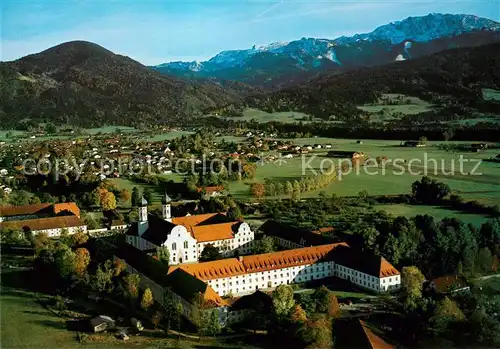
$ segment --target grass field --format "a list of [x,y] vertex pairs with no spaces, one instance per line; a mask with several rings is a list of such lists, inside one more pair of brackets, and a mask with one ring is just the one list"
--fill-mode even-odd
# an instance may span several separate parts
[[[370,113],[377,114],[372,116],[372,121],[381,121],[390,119],[394,118],[394,113],[401,113],[405,115],[412,115],[428,111],[432,108],[432,105],[427,102],[415,97],[408,96],[396,94],[383,94],[382,99],[387,100],[394,100],[398,97],[401,96],[405,104],[391,105],[384,105],[381,100],[379,104],[372,104],[368,105],[358,106],[358,108],[362,110]],[[379,112],[383,111],[383,113]]]
[[[371,195],[402,194],[410,193],[412,183],[422,177],[426,172],[430,176],[448,184],[452,190],[458,193],[467,200],[475,200],[488,205],[500,205],[500,163],[482,161],[478,170],[482,175],[468,175],[476,165],[470,160],[481,160],[491,158],[497,154],[499,150],[487,150],[477,153],[459,153],[438,149],[435,145],[442,142],[430,142],[427,148],[408,148],[399,146],[400,141],[371,140],[365,140],[360,144],[353,140],[321,138],[297,139],[297,144],[321,144],[328,143],[333,145],[332,150],[353,151],[363,152],[371,157],[384,156],[391,160],[400,159],[410,161],[415,159],[411,166],[407,165],[403,171],[388,164],[383,174],[382,168],[368,168],[368,172],[379,172],[373,175],[365,172],[363,167],[359,173],[353,172],[343,176],[341,181],[335,181],[323,189],[301,194],[304,198],[317,196],[322,191],[340,196],[357,196],[359,192],[365,190]],[[286,159],[286,162],[270,162],[257,166],[256,178],[249,180],[229,183],[229,190],[232,195],[241,199],[248,199],[250,194],[249,189],[250,184],[256,182],[264,183],[267,178],[277,181],[299,180],[303,175],[302,167],[308,162],[311,168],[305,168],[305,174],[319,170],[321,163],[327,168],[329,161],[338,159],[330,159],[325,157],[325,150],[318,149],[313,154],[309,154],[304,159],[300,158]],[[451,216],[461,217],[468,222],[478,224],[484,221],[486,217],[474,215],[466,215],[462,213],[439,208],[426,207],[394,206],[382,207],[392,213],[411,216],[422,213],[429,213],[438,217]],[[463,174],[460,173],[460,158],[461,154],[470,161],[463,163]],[[436,160],[437,172],[434,171],[435,165],[432,159]],[[448,174],[454,166],[455,174]]]
[[300,112],[282,112],[268,113],[264,111],[257,109],[252,108],[248,108],[243,111],[243,116],[231,118],[231,119],[245,121],[256,120],[257,122],[264,123],[272,121],[276,121],[286,123],[291,123],[296,122],[308,117],[308,115]]
[[0,297],[1,311],[1,347],[5,349],[60,348],[76,348],[82,346],[74,339],[74,334],[66,330],[64,320],[55,316],[36,302],[34,293],[11,290],[3,290]]
[[170,140],[179,137],[183,135],[189,135],[195,133],[191,131],[174,130],[176,131],[172,131],[164,133],[157,134],[151,137],[145,138],[143,139],[146,141],[151,141],[151,142],[155,141],[159,141]]
[[[102,134],[106,134],[115,133],[119,129],[121,133],[129,133],[137,131],[135,128],[126,126],[103,126],[105,127],[84,129],[86,133],[91,135]],[[47,136],[43,136],[37,137],[33,140],[40,140],[63,139],[69,139],[82,138],[86,135],[49,135]],[[10,131],[0,130],[0,140],[6,140],[7,138],[6,136],[9,131],[14,137],[23,137],[21,136],[29,137],[30,135],[29,133],[22,131]]]
[[[388,164],[384,175],[381,168],[370,168],[369,172],[379,172],[375,175],[366,174],[362,168],[359,173],[353,173],[343,176],[342,181],[336,181],[322,190],[330,194],[334,193],[340,196],[356,196],[361,190],[366,190],[372,195],[395,194],[409,193],[413,182],[421,178],[427,169],[427,174],[449,184],[451,188],[466,198],[481,201],[488,204],[500,204],[500,164],[492,162],[482,162],[478,170],[483,174],[477,176],[467,175],[476,166],[470,160],[481,160],[491,158],[497,154],[499,150],[488,150],[478,153],[467,153],[463,154],[441,150],[431,145],[436,144],[431,142],[427,148],[411,148],[399,147],[400,141],[368,140],[363,140],[363,144],[358,144],[353,140],[332,139],[324,138],[297,139],[298,144],[328,143],[333,144],[332,150],[351,151],[363,152],[371,157],[384,156],[391,160],[398,159],[409,161],[415,159],[411,166],[412,173],[408,171],[408,164],[403,174]],[[325,150],[317,150],[311,162],[311,153],[303,159],[299,158],[288,159],[284,162],[272,162],[257,166],[257,176],[251,181],[230,182],[229,187],[232,194],[242,198],[248,196],[248,187],[250,183],[257,182],[263,183],[266,178],[282,181],[299,179],[303,174],[302,167],[309,162],[311,168],[304,169],[306,174],[319,169],[322,162],[326,168],[329,161],[336,160],[325,158]],[[459,163],[461,154],[470,161],[463,163],[463,174],[457,173],[450,175],[445,174],[455,166],[455,172],[459,172]],[[317,196],[319,191],[304,194],[305,197]],[[436,159],[437,172],[434,171],[434,163],[432,159]],[[425,160],[429,165],[425,166]]]
[[413,217],[417,215],[422,215],[427,214],[433,216],[436,221],[442,220],[443,218],[450,217],[458,218],[467,224],[469,223],[475,226],[479,226],[490,218],[475,214],[470,214],[435,206],[416,205],[392,204],[390,205],[377,205],[373,208],[377,210],[382,210],[397,216]]
[[148,187],[153,193],[153,202],[148,204],[157,204],[161,203],[161,197],[162,193],[159,191],[158,187],[151,185],[143,183],[137,183],[125,178],[114,178],[110,180],[121,190],[125,189],[132,193],[133,188],[136,187],[140,190],[141,194]]
[[[76,333],[67,329],[65,319],[58,317],[42,306],[38,301],[36,293],[13,289],[3,289],[0,297],[1,313],[0,326],[1,331],[0,346],[3,349],[74,349],[78,348],[83,349],[145,348],[152,349],[177,347],[178,343],[177,339],[166,339],[161,332],[149,330],[143,331],[140,336],[131,336],[127,342],[114,338],[113,333],[97,337],[102,339],[78,343]],[[235,339],[224,341],[218,341],[208,337],[201,340],[189,340],[183,339],[180,344],[182,348],[243,348],[248,349],[257,347],[240,341],[245,339]],[[45,296],[41,295],[42,299],[47,300]]]
[[474,288],[475,293],[480,293],[488,295],[500,295],[500,277],[492,277],[487,279],[475,282],[473,282]]

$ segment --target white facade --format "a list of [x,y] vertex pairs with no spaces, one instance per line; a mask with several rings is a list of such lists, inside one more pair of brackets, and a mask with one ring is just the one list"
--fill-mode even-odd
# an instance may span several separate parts
[[342,279],[347,280],[363,288],[369,289],[376,292],[386,292],[391,291],[398,290],[401,282],[399,274],[391,276],[381,278],[371,275],[346,267],[336,263],[336,276]]
[[179,225],[174,227],[166,240],[163,245],[168,248],[170,255],[170,264],[172,265],[182,263],[197,262],[199,257],[197,250],[197,241],[191,235],[184,226]]
[[[167,236],[167,240],[161,245],[168,248],[170,256],[169,264],[174,265],[182,263],[192,263],[198,261],[204,248],[210,244],[218,248],[221,254],[225,257],[229,257],[233,256],[237,253],[240,255],[248,254],[252,251],[254,238],[254,233],[248,224],[243,222],[238,227],[238,231],[234,233],[233,238],[198,242],[184,226],[180,225],[176,225]],[[147,206],[144,205],[139,208],[139,222],[137,222],[137,236],[126,235],[126,242],[143,251],[148,251],[155,250],[160,247],[141,237],[145,233],[149,226],[147,218]],[[170,204],[166,203],[162,205],[163,220],[171,221],[171,211]],[[214,229],[217,229],[217,224],[214,224]]]
[[49,229],[35,230],[30,231],[34,234],[45,233],[50,237],[59,237],[64,229],[67,230],[70,235],[76,233],[80,231],[85,232],[87,232],[87,227],[88,226],[84,225],[83,226],[67,227],[62,227]]
[[[335,267],[335,276],[349,281],[361,287],[377,292],[388,292],[398,290],[400,287],[401,279],[400,274],[381,278],[361,272],[339,264],[337,263]],[[295,248],[300,248],[304,247],[304,244],[298,244],[282,238],[280,237],[274,237],[275,242],[282,247],[294,249]]]
[[229,257],[234,256],[237,251],[239,255],[249,254],[252,250],[254,241],[254,233],[248,224],[243,222],[239,225],[237,233],[235,231],[233,238],[229,239],[215,240],[211,241],[197,242],[197,246],[198,258],[200,257],[202,252],[206,245],[211,244],[218,248],[224,257]]
[[232,276],[204,281],[210,285],[220,296],[233,295],[241,295],[250,294],[258,290],[263,290],[277,287],[278,285],[299,283],[334,276],[335,272],[335,263],[330,261],[325,261],[312,264],[293,266],[277,269],[265,271],[251,272],[241,275]]

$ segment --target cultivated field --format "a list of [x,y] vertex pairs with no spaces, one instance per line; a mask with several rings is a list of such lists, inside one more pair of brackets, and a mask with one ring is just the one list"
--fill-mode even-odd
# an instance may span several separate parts
[[[477,164],[470,161],[490,159],[500,153],[498,149],[484,151],[477,153],[460,153],[438,149],[436,145],[443,142],[429,142],[428,146],[423,148],[413,148],[401,147],[399,141],[374,140],[363,140],[362,145],[353,140],[321,138],[296,139],[297,144],[332,144],[332,150],[363,152],[371,157],[385,156],[390,160],[401,159],[407,162],[403,171],[387,163],[384,175],[382,168],[369,168],[370,173],[378,171],[378,174],[371,175],[365,172],[363,167],[358,173],[354,172],[343,176],[341,181],[335,181],[323,189],[302,194],[304,198],[317,196],[321,191],[340,196],[357,196],[359,192],[365,190],[371,195],[383,195],[411,193],[411,184],[422,177],[426,170],[428,175],[450,185],[451,189],[466,199],[475,200],[488,205],[500,205],[500,163],[482,161],[477,171],[480,175],[468,175]],[[256,182],[264,183],[267,178],[276,181],[299,180],[303,174],[302,169],[305,163],[309,163],[311,168],[305,168],[305,174],[319,170],[322,162],[325,169],[328,165],[329,160],[340,161],[326,157],[327,149],[318,149],[313,152],[302,157],[266,162],[257,166],[257,174],[253,180],[249,180],[229,183],[229,189],[232,195],[241,199],[249,198],[249,184]],[[411,208],[404,206],[383,207],[396,214],[411,215],[427,212],[439,216],[463,216],[465,220],[480,224],[486,217],[472,215],[468,215],[438,208]],[[460,169],[459,164],[460,156],[470,160],[463,163],[463,174],[458,173]],[[454,166],[456,174],[448,174]],[[434,159],[437,164],[437,174],[434,170]],[[412,165],[407,164],[414,159]]]
[[448,217],[458,218],[467,224],[478,226],[490,219],[488,217],[475,214],[471,214],[458,211],[451,210],[437,206],[417,205],[391,204],[389,205],[377,205],[373,208],[377,210],[382,210],[392,214],[395,216],[404,216],[409,218],[418,215],[425,215],[425,214],[433,216],[436,221],[438,221]]
[[[428,111],[433,107],[431,104],[418,98],[399,94],[383,94],[382,99],[379,103],[360,106],[357,107],[362,110],[374,114],[370,117],[372,121],[382,121],[397,118],[397,114],[412,115]],[[392,105],[388,105],[383,103],[383,100],[392,101],[400,100],[402,104]]]
[[300,112],[282,112],[268,113],[264,111],[258,109],[252,108],[248,108],[243,111],[243,116],[230,118],[234,120],[238,120],[247,121],[254,120],[261,123],[264,123],[272,121],[276,121],[286,123],[290,123],[297,122],[301,120],[307,120],[308,115]]

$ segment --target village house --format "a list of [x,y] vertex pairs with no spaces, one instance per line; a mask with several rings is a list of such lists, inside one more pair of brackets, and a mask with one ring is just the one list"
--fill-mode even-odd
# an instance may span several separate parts
[[197,187],[197,191],[199,194],[203,194],[205,198],[217,197],[223,194],[224,188],[223,186],[208,186],[204,187]]
[[171,217],[171,211],[170,198],[166,194],[162,201],[162,218],[147,214],[147,201],[143,199],[139,212],[139,221],[133,224],[127,233],[126,242],[141,250],[152,253],[162,246],[167,247],[170,255],[170,264],[197,262],[204,248],[209,244],[218,248],[223,256],[227,257],[232,256],[236,253],[241,254],[246,254],[250,252],[253,246],[254,234],[247,223],[238,221],[229,221],[225,215],[217,213],[194,215],[189,215],[182,217]]
[[449,276],[444,276],[436,278],[428,282],[426,287],[426,291],[434,292],[438,294],[444,295],[459,292],[465,292],[470,290],[470,286],[466,280],[466,279],[461,276],[455,275]]

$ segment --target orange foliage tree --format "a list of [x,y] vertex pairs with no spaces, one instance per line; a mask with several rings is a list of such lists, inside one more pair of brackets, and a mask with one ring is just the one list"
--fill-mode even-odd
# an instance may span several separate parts
[[90,262],[90,255],[88,250],[84,248],[79,248],[75,250],[75,257],[74,264],[75,262],[74,269],[76,274],[81,277],[85,275],[88,266]]
[[265,188],[264,184],[258,183],[253,183],[251,186],[251,190],[253,197],[258,198],[260,198],[264,196],[265,192]]

